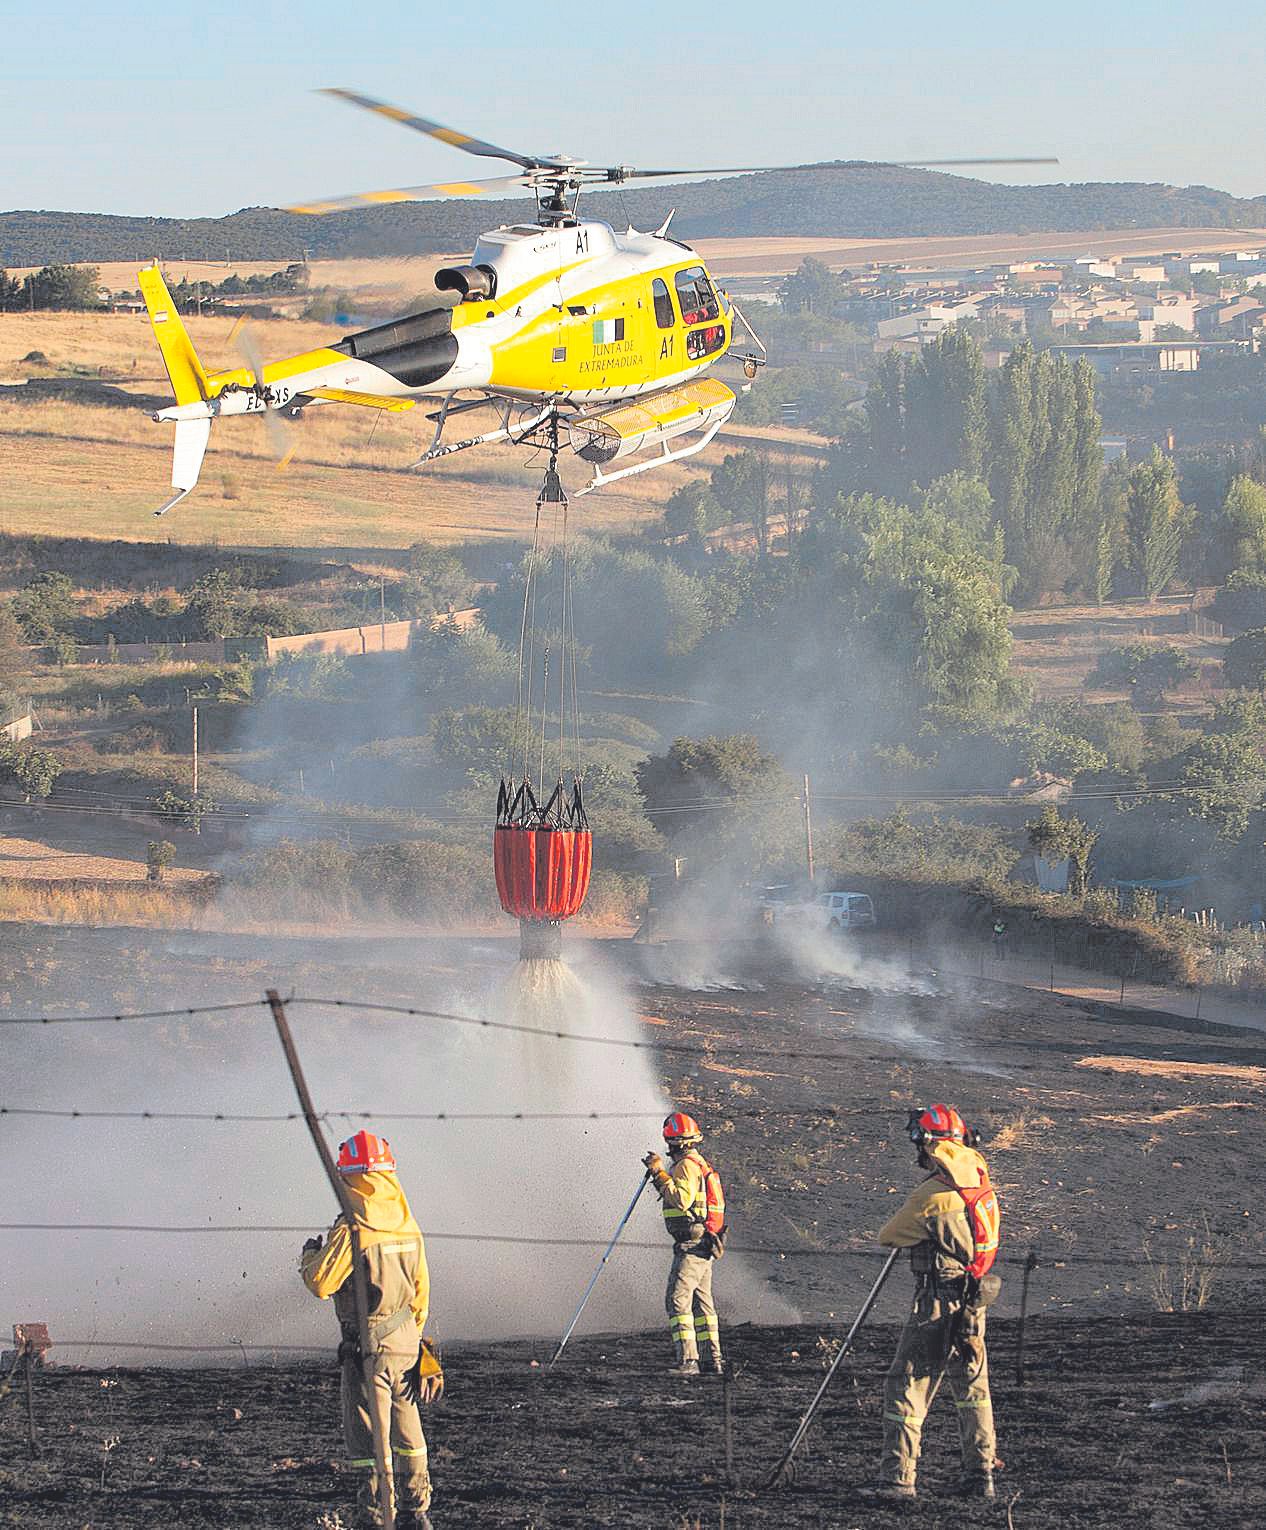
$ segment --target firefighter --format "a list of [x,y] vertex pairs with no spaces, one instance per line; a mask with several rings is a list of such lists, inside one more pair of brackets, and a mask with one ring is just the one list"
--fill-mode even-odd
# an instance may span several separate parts
[[909,1248],[915,1283],[913,1306],[885,1382],[883,1449],[879,1483],[864,1494],[883,1501],[915,1499],[922,1424],[943,1379],[948,1379],[957,1411],[962,1456],[961,1495],[992,1500],[996,1446],[985,1344],[986,1307],[996,1298],[1001,1282],[989,1273],[998,1243],[998,1208],[984,1159],[974,1149],[979,1136],[967,1129],[958,1111],[940,1103],[911,1113],[907,1130],[918,1151],[918,1165],[929,1173],[878,1235],[886,1248]]
[[667,1171],[660,1155],[652,1150],[643,1160],[662,1202],[665,1223],[675,1243],[667,1287],[666,1308],[676,1358],[669,1374],[682,1378],[700,1374],[700,1348],[705,1350],[708,1370],[720,1374],[723,1368],[718,1319],[712,1295],[713,1265],[722,1254],[725,1233],[723,1193],[719,1177],[697,1149],[703,1134],[693,1117],[679,1112],[667,1116],[662,1128],[672,1168]]
[[349,1464],[361,1474],[358,1497],[364,1527],[381,1525],[370,1408],[376,1413],[394,1458],[393,1482],[398,1530],[431,1530],[428,1515],[432,1492],[418,1403],[436,1401],[444,1386],[439,1360],[422,1334],[429,1310],[429,1278],[422,1235],[405,1198],[389,1143],[363,1130],[341,1144],[337,1167],[354,1208],[368,1290],[370,1339],[374,1349],[374,1379],[371,1395],[366,1395],[352,1277],[352,1241],[346,1218],[339,1216],[324,1239],[318,1235],[304,1244],[299,1271],[310,1292],[322,1299],[333,1297],[342,1335],[340,1346],[342,1421]]

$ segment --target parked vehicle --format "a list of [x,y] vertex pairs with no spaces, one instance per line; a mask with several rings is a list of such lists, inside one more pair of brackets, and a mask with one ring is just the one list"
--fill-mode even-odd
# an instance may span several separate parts
[[768,922],[778,924],[795,922],[818,928],[839,932],[873,928],[877,922],[872,901],[868,895],[847,891],[823,892],[808,900],[791,901],[784,896],[788,888],[766,888],[758,904]]
[[872,899],[866,894],[844,891],[819,894],[816,902],[824,911],[826,928],[841,931],[874,928],[876,920]]

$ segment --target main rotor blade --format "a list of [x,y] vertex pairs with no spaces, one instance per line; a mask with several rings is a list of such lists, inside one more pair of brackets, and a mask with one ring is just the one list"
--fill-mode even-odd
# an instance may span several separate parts
[[615,181],[640,178],[791,172],[830,170],[862,170],[892,168],[919,168],[1009,166],[1057,164],[1059,159],[1048,157],[1021,157],[1017,158],[997,158],[884,161],[839,161],[808,164],[750,167],[718,167],[699,169],[662,169],[640,170],[624,167],[613,167],[604,173],[609,180]]
[[403,109],[343,88],[325,88],[321,92],[348,102],[476,156],[506,159],[526,169],[554,163],[547,157],[533,157],[502,148],[434,121],[417,116]]
[[526,175],[501,177],[477,181],[458,181],[354,194],[285,207],[284,211],[301,214],[320,215],[353,208],[441,198],[479,196],[530,189],[535,185],[533,179]]

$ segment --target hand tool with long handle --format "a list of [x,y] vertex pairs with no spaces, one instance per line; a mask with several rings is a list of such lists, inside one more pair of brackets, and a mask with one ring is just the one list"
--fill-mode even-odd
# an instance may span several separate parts
[[890,1252],[859,1312],[842,1343],[812,1401],[799,1423],[784,1454],[764,1485],[767,1489],[789,1481],[793,1459],[807,1433],[814,1415],[831,1382],[837,1368],[872,1309],[901,1251],[894,1248]]
[[580,1303],[549,1364],[550,1369],[558,1361],[576,1326],[595,1286],[624,1228],[628,1222],[651,1177],[649,1168],[639,1183],[637,1189],[602,1256],[599,1264],[588,1284]]

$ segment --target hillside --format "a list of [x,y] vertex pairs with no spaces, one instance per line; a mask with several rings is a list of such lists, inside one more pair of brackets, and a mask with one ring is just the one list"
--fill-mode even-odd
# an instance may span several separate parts
[[[1243,199],[1209,187],[1178,188],[1158,183],[1097,183],[1009,186],[935,172],[864,165],[739,176],[730,179],[590,195],[584,204],[588,214],[618,225],[656,226],[675,207],[674,232],[684,238],[774,235],[895,237],[1140,227],[1253,227],[1266,224],[1266,197]],[[468,248],[482,228],[521,220],[533,204],[521,198],[505,201],[458,200],[372,208],[320,218],[306,218],[267,208],[248,208],[222,218],[174,219],[31,210],[0,213],[0,266],[30,266],[52,261],[101,261],[149,258],[242,259],[324,258],[398,255]]]

